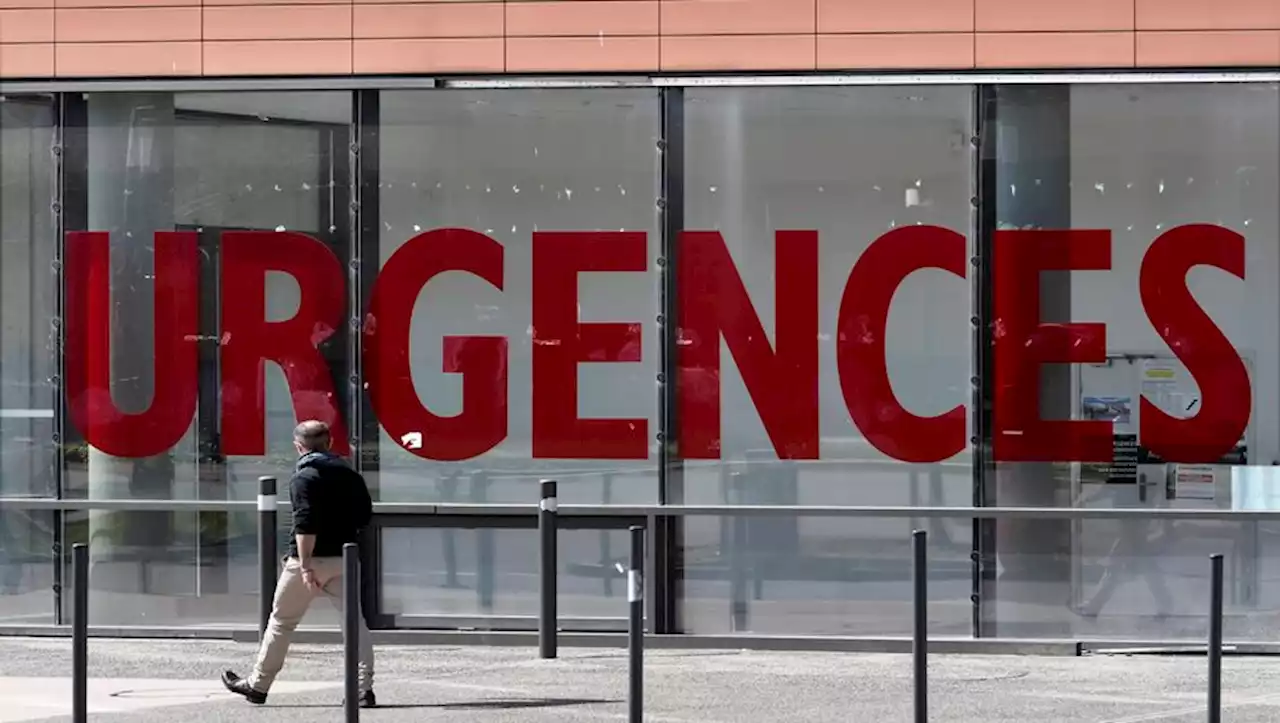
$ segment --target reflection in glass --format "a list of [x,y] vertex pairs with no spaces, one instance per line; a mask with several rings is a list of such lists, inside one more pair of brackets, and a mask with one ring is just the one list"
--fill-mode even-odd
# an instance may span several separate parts
[[[504,621],[491,624],[529,628],[539,609],[539,589],[537,530],[529,529],[477,529],[388,528],[381,531],[382,567],[380,581],[383,612],[390,615],[422,617],[525,617],[523,622]],[[612,618],[614,630],[626,626],[626,578],[617,566],[627,564],[629,534],[624,530],[560,530],[558,551],[558,614],[563,618]],[[412,627],[411,618],[401,622]]]
[[55,180],[53,153],[54,113],[51,97],[5,96],[0,98],[0,222],[0,456],[0,496],[51,496],[56,493],[54,427],[57,392],[53,381],[57,374],[55,326],[57,279],[53,263],[57,242],[52,209]]
[[[720,461],[685,461],[683,502],[691,504],[846,505],[969,505],[972,501],[972,475],[968,450],[932,465],[897,461],[872,446],[853,422],[842,395],[836,349],[838,316],[849,273],[873,241],[887,232],[922,224],[968,234],[972,210],[971,88],[966,87],[699,89],[686,92],[685,226],[720,232],[770,343],[776,343],[779,294],[805,295],[811,288],[774,288],[782,273],[775,252],[775,231],[817,230],[820,460],[779,460],[736,362],[722,351],[719,379],[684,376],[680,394],[706,393],[691,383],[720,386],[722,420]],[[933,416],[970,403],[970,291],[966,281],[940,269],[925,269],[909,275],[893,296],[884,340],[888,376],[897,400],[914,415]],[[747,522],[756,549],[771,551],[771,568],[800,575],[789,583],[764,586],[776,597],[772,613],[751,630],[787,630],[786,614],[800,614],[790,631],[841,632],[848,603],[873,593],[861,586],[822,582],[815,571],[844,565],[849,549],[907,544],[913,523],[909,519],[836,531],[850,522],[762,517]],[[708,593],[699,566],[713,566],[722,537],[710,520],[687,526],[684,626],[689,633],[723,629],[726,619],[720,605],[706,606],[697,600]],[[970,523],[953,520],[928,523],[937,543],[968,549]],[[715,339],[688,339],[689,344],[717,344]],[[799,381],[771,379],[770,384],[795,384]],[[785,245],[776,254],[797,253]]]
[[52,512],[9,509],[0,509],[0,625],[11,624],[50,624],[54,622],[54,518]]
[[[537,495],[533,484],[539,476],[555,476],[565,502],[601,502],[608,484],[614,502],[650,502],[657,499],[656,463],[658,339],[652,322],[658,311],[658,276],[651,262],[657,255],[659,96],[650,90],[534,91],[452,91],[442,92],[381,92],[380,238],[377,253],[385,276],[390,264],[422,265],[392,258],[413,236],[436,229],[458,228],[480,233],[502,244],[502,290],[471,273],[451,272],[434,277],[416,297],[407,347],[418,401],[435,415],[451,417],[462,412],[463,374],[443,373],[462,360],[449,355],[466,347],[445,345],[444,336],[494,336],[507,338],[506,388],[480,395],[477,404],[498,405],[492,393],[506,393],[507,435],[495,448],[460,462],[431,462],[414,453],[423,451],[410,429],[394,438],[382,431],[379,471],[370,480],[384,501],[454,501],[529,502]],[[641,327],[639,362],[584,363],[578,366],[578,416],[584,419],[647,419],[647,459],[535,459],[532,439],[533,298],[540,283],[568,284],[534,273],[534,233],[575,230],[645,232],[643,272],[579,274],[577,318],[585,322],[632,322]],[[618,346],[608,358],[635,358]],[[398,305],[386,314],[411,313]]]
[[[68,132],[68,160],[87,159],[85,169],[71,168],[66,199],[68,230],[109,233],[110,313],[95,317],[110,325],[109,382],[96,395],[125,413],[139,413],[157,402],[157,364],[177,364],[172,357],[155,360],[157,316],[175,308],[161,292],[172,283],[163,272],[156,231],[178,231],[195,249],[195,280],[176,292],[195,296],[197,327],[177,343],[194,345],[198,368],[178,381],[197,390],[191,418],[182,420],[181,440],[157,454],[130,453],[155,439],[136,426],[123,445],[89,444],[84,430],[69,424],[69,444],[83,453],[68,456],[64,493],[73,498],[208,500],[253,499],[259,473],[287,477],[295,461],[290,440],[295,419],[291,393],[277,362],[263,363],[249,386],[226,380],[222,352],[235,341],[226,335],[222,317],[231,304],[246,303],[245,294],[223,297],[223,235],[230,231],[280,232],[299,231],[331,251],[338,268],[347,256],[345,185],[351,94],[339,93],[98,93],[68,97],[69,117],[83,112],[85,124]],[[64,539],[90,541],[95,594],[90,597],[96,624],[203,624],[252,620],[255,583],[252,516],[213,512],[95,511],[67,518]],[[248,420],[222,419],[221,394],[226,390],[258,400],[266,420],[261,454],[229,456],[223,445],[230,424],[242,439]],[[299,281],[285,273],[266,273],[265,321],[281,321],[299,312]],[[326,368],[347,372],[349,334],[331,332],[318,341]],[[68,243],[68,273],[85,266],[80,245]],[[318,291],[344,308],[347,296],[339,284]],[[68,365],[89,363],[71,354]],[[68,400],[74,408],[81,401],[73,392]],[[345,409],[342,397],[329,402]]]
[[[1110,270],[1045,273],[1041,276],[1040,319],[1049,322],[1105,323],[1107,358],[1094,363],[1044,366],[1039,380],[1042,419],[1095,419],[1100,409],[1111,425],[1115,463],[997,462],[986,503],[1001,506],[1071,506],[1141,510],[1266,508],[1280,436],[1275,368],[1280,364],[1280,304],[1275,278],[1280,269],[1280,213],[1274,200],[1280,190],[1280,85],[1261,84],[1005,86],[997,87],[992,147],[997,149],[994,212],[1000,228],[1104,229],[1110,232]],[[1204,634],[1210,553],[1227,555],[1228,615],[1239,615],[1237,633],[1253,633],[1277,605],[1265,571],[1270,541],[1264,524],[1136,519],[1079,521],[1003,520],[998,523],[984,591],[984,634],[1014,637],[1198,638]],[[1250,377],[1252,414],[1237,447],[1221,458],[1194,465],[1168,463],[1153,452],[1144,434],[1142,398],[1176,418],[1196,417],[1201,385],[1163,339],[1144,306],[1139,280],[1148,251],[1162,234],[1188,224],[1212,224],[1244,235],[1245,278],[1206,266],[1196,266],[1185,277],[1190,294],[1231,343]]]
[[[685,558],[682,611],[701,634],[744,633],[799,635],[909,636],[912,623],[912,544],[901,519],[803,517],[798,520],[792,545],[780,547],[766,517],[688,517],[685,528]],[[929,569],[930,635],[968,637],[971,624],[971,565],[967,538],[956,544],[931,540]],[[943,520],[947,528],[960,528],[967,520]]]

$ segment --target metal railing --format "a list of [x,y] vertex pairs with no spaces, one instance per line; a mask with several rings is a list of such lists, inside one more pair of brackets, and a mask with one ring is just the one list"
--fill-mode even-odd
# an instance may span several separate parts
[[[756,505],[558,504],[557,513],[563,516],[622,517],[755,516],[905,518],[1114,520],[1135,519],[1191,520],[1244,522],[1253,521],[1280,521],[1280,510],[1250,510],[1139,508],[918,506],[818,506]],[[0,497],[0,510],[106,511],[253,512],[259,509],[257,501],[81,499],[52,499]],[[537,516],[537,501],[525,504],[485,503],[382,502],[373,504],[374,514],[419,515]],[[289,502],[282,500],[276,502],[280,511],[290,510]]]

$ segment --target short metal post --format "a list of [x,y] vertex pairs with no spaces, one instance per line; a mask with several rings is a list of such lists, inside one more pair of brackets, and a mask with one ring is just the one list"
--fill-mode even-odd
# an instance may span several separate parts
[[[603,593],[605,597],[614,597],[614,584],[611,540],[612,530],[602,529],[600,533],[601,561]],[[602,504],[608,505],[612,503],[612,493],[613,473],[605,472],[602,476]]]
[[72,669],[73,681],[72,717],[73,723],[87,723],[87,660],[89,597],[89,553],[88,544],[78,543],[73,546],[73,610]]
[[645,536],[644,527],[633,525],[630,529],[630,565],[628,573],[628,590],[629,612],[628,641],[629,662],[628,723],[639,723],[643,716],[644,689],[643,682],[644,614],[644,584],[643,580]]
[[[460,587],[458,576],[456,541],[456,533],[454,529],[447,528],[442,530],[442,550],[446,574],[446,580],[445,587],[451,589]],[[459,472],[453,472],[445,477],[442,481],[442,496],[445,502],[457,502],[456,496],[459,478]]]
[[346,543],[343,547],[343,611],[344,615],[343,632],[344,656],[344,706],[346,723],[356,723],[359,719],[359,691],[358,674],[361,624],[360,607],[361,574],[358,547],[356,543]]
[[928,691],[927,668],[928,612],[927,583],[927,532],[917,529],[913,534],[913,607],[914,617],[912,646],[914,674],[914,723],[927,723],[927,695]]
[[[493,528],[482,528],[476,530],[476,588],[478,605],[482,614],[491,614],[494,610],[495,580],[495,541]],[[477,504],[487,502],[490,476],[482,470],[472,473],[470,484],[470,501]]]
[[260,641],[264,639],[272,609],[278,573],[278,525],[277,478],[263,475],[259,480],[259,492],[257,500],[258,520],[260,586],[259,599],[259,627]]
[[749,613],[747,569],[748,565],[747,536],[747,517],[736,515],[729,519],[731,529],[729,562],[731,621],[731,630],[736,633],[749,630]]
[[539,642],[540,658],[547,659],[557,657],[557,628],[558,624],[557,603],[557,484],[555,480],[541,480],[541,497],[539,508],[538,525],[540,536],[540,595]]
[[1208,660],[1209,664],[1208,681],[1208,714],[1207,718],[1209,723],[1220,723],[1222,711],[1221,698],[1221,678],[1223,635],[1224,565],[1223,554],[1212,554],[1211,559],[1211,596],[1210,607]]

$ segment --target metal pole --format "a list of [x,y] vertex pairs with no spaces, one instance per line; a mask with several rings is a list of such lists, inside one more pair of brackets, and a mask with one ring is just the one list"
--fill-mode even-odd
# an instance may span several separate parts
[[[476,587],[478,607],[483,614],[490,614],[494,611],[495,573],[495,550],[494,529],[482,527],[476,530]],[[485,471],[475,471],[471,477],[470,501],[474,504],[486,504],[490,478]]]
[[643,579],[645,536],[644,528],[640,526],[631,526],[630,531],[630,565],[628,576],[629,623],[628,632],[629,672],[628,717],[629,723],[639,723],[643,716],[644,689],[643,683],[644,609],[644,586]]
[[748,631],[749,626],[749,606],[747,590],[748,583],[747,578],[748,553],[746,549],[747,542],[747,518],[736,514],[729,519],[731,530],[730,540],[731,548],[729,556],[731,631],[736,632]]
[[278,549],[277,526],[278,522],[277,481],[275,477],[264,476],[259,478],[259,492],[257,500],[258,518],[260,587],[259,600],[259,628],[260,642],[264,639],[267,626],[271,615],[278,571]]
[[346,543],[343,547],[343,592],[344,688],[345,694],[344,703],[346,723],[357,723],[359,719],[359,692],[358,673],[360,640],[360,567],[358,545],[354,543]]
[[553,480],[541,480],[541,497],[539,508],[538,525],[540,536],[540,590],[539,643],[540,657],[546,659],[557,658],[557,523],[556,519],[557,501],[557,483]]
[[87,659],[88,625],[89,552],[88,545],[84,543],[78,543],[73,546],[73,637],[72,644],[73,686],[72,717],[73,723],[87,723]]
[[922,530],[917,530],[912,533],[914,558],[913,569],[913,602],[914,622],[913,626],[914,710],[914,723],[928,723],[927,696],[928,691],[927,668],[928,613],[927,590],[927,533]]
[[[601,561],[603,593],[605,597],[614,597],[614,578],[612,573],[616,570],[612,561],[611,536],[614,531],[604,529],[600,530]],[[612,493],[613,473],[606,472],[602,476],[602,504],[608,505],[612,503]]]
[[1224,564],[1223,554],[1212,554],[1211,558],[1211,593],[1209,627],[1209,638],[1208,659],[1209,663],[1208,696],[1208,723],[1220,723],[1222,711],[1221,700],[1221,679],[1223,632]]

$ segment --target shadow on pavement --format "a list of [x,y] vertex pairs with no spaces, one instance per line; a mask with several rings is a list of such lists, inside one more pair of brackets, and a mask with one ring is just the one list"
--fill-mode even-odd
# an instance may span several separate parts
[[[507,710],[562,707],[584,705],[621,703],[622,700],[606,699],[549,698],[543,699],[494,700],[447,703],[420,703],[380,704],[373,710],[386,709],[420,709],[465,710]],[[324,708],[341,707],[334,704],[308,703],[310,704],[281,704],[269,706],[275,708]]]
[[582,705],[618,703],[622,701],[607,699],[585,699],[565,698],[556,699],[490,700],[470,702],[434,704],[424,707],[438,708],[448,710],[506,710],[532,708],[560,707]]

